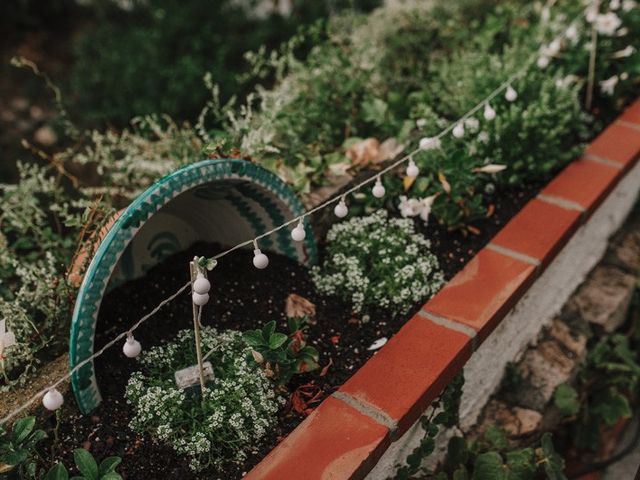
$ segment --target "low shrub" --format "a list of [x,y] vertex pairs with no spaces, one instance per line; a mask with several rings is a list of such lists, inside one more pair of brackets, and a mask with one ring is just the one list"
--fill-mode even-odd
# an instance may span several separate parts
[[413,220],[407,219],[390,218],[385,210],[380,210],[370,216],[358,217],[333,225],[328,234],[326,258],[320,267],[314,267],[311,273],[317,289],[324,294],[338,296],[352,303],[353,312],[360,313],[379,306],[396,314],[406,313],[414,304],[424,301],[438,291],[444,280],[436,258],[429,250],[431,242],[416,232]]
[[293,375],[312,371],[318,368],[319,352],[312,346],[307,344],[307,334],[308,326],[306,317],[288,317],[289,335],[276,331],[276,321],[271,321],[262,328],[244,332],[243,337],[245,341],[252,349],[251,356],[252,360],[259,364],[267,377],[273,379],[277,384],[282,385],[287,383]]
[[42,441],[46,436],[45,432],[39,429],[35,429],[35,417],[27,417],[16,420],[12,427],[11,433],[6,431],[0,426],[0,478],[22,478],[27,479],[36,478],[38,462],[40,458],[36,450],[38,443]]
[[197,471],[211,466],[219,467],[226,462],[242,462],[250,449],[254,448],[274,425],[281,400],[276,394],[272,384],[255,362],[250,361],[251,350],[244,341],[240,332],[232,331],[219,332],[209,327],[204,327],[201,332],[203,352],[215,351],[208,359],[213,364],[215,379],[208,383],[202,395],[195,389],[181,390],[176,386],[174,378],[175,371],[194,365],[196,360],[193,330],[180,331],[175,340],[142,353],[139,359],[141,370],[132,374],[126,389],[126,398],[133,408],[133,415],[130,425],[134,431],[147,432],[159,440],[168,444],[179,454],[187,457],[191,469]]

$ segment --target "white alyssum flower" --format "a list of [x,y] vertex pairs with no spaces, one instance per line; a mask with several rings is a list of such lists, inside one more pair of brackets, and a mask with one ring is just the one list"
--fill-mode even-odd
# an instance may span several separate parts
[[135,431],[148,432],[159,440],[170,445],[176,452],[188,458],[190,468],[197,471],[210,466],[217,467],[228,461],[243,462],[247,455],[276,423],[276,414],[283,399],[277,396],[270,381],[266,378],[262,370],[256,368],[253,361],[248,361],[251,350],[245,343],[240,332],[230,331],[219,332],[210,327],[203,327],[202,332],[202,347],[205,352],[214,351],[210,358],[217,375],[207,386],[202,399],[199,393],[177,389],[173,377],[174,371],[196,363],[193,348],[193,330],[179,331],[175,341],[146,350],[138,358],[141,370],[133,373],[126,388],[127,402],[133,406],[134,415],[129,425]]
[[[389,218],[386,210],[380,210],[372,215],[355,218],[333,225],[327,236],[328,250],[327,258],[322,266],[313,268],[311,274],[317,289],[323,294],[340,296],[350,301],[354,312],[358,314],[371,307],[388,309],[392,313],[404,313],[413,305],[424,300],[435,293],[443,283],[443,275],[439,268],[437,260],[429,251],[430,242],[415,231],[415,224],[410,218]],[[420,206],[406,198],[405,213],[413,215]],[[419,213],[421,217],[432,200],[422,199]]]
[[611,57],[614,58],[625,58],[630,56],[635,52],[635,48],[631,45],[628,45],[628,46],[621,50],[612,53]]
[[595,27],[599,34],[607,36],[613,36],[618,28],[622,25],[622,22],[618,15],[612,12],[610,12],[603,14],[598,14],[595,19]]
[[615,75],[607,79],[599,82],[601,92],[607,95],[612,96],[617,85],[619,81],[619,76]]
[[627,12],[637,7],[637,2],[634,0],[623,0],[622,5],[622,10],[626,12]]

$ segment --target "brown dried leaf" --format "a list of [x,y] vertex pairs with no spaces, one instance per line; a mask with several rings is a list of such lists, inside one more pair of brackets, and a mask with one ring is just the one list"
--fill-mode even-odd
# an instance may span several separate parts
[[490,204],[487,209],[486,217],[488,218],[492,216],[495,212],[495,206],[494,204]]
[[318,374],[322,377],[326,376],[330,367],[333,365],[333,361],[331,357],[330,358],[328,364],[322,368],[320,374]]
[[316,307],[313,303],[301,296],[296,294],[291,294],[286,298],[285,312],[287,317],[308,317],[310,323],[314,323],[316,312]]
[[373,160],[377,158],[380,153],[380,142],[375,138],[367,138],[350,146],[346,151],[346,155],[351,161],[352,166],[356,167],[361,166],[363,167],[368,165],[373,162]]
[[475,235],[480,235],[481,233],[481,231],[477,228],[473,226],[469,225],[466,227],[469,232]]
[[451,187],[444,174],[445,173],[439,172],[438,174],[438,178],[444,190],[447,194],[451,194]]

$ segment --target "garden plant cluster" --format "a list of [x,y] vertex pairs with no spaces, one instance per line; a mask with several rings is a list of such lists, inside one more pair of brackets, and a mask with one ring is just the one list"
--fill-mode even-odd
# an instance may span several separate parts
[[[596,12],[578,0],[569,0],[550,7],[544,2],[479,0],[389,3],[369,13],[344,12],[302,28],[276,49],[259,48],[245,55],[251,70],[240,79],[202,73],[206,100],[190,123],[161,112],[152,113],[142,98],[138,115],[125,128],[84,130],[72,122],[59,91],[31,61],[17,57],[13,63],[43,77],[60,106],[59,128],[68,146],[52,155],[27,145],[35,161],[20,161],[18,183],[0,186],[0,314],[17,343],[1,357],[0,393],[23,387],[46,360],[64,352],[76,285],[70,268],[78,258],[92,258],[86,248],[114,214],[165,173],[203,158],[243,158],[271,169],[306,199],[315,189],[352,180],[361,172],[377,172],[385,162],[454,122],[532,59],[537,58],[509,88],[511,94],[497,96],[431,149],[416,153],[417,177],[394,171],[382,178],[387,194],[383,200],[363,191],[348,198],[351,217],[330,227],[321,263],[310,271],[317,292],[349,302],[353,315],[365,319],[370,309],[383,308],[392,316],[403,315],[435,294],[445,281],[430,242],[420,231],[435,225],[454,233],[474,234],[474,222],[492,216],[495,196],[544,182],[579,154],[585,142],[608,123],[637,92],[640,62],[633,35],[640,30],[640,12],[634,0],[602,0]],[[144,350],[127,386],[126,397],[133,410],[130,429],[147,433],[188,459],[193,471],[220,471],[228,462],[241,464],[276,424],[294,375],[320,373],[320,356],[308,334],[308,317],[292,317],[285,334],[268,318],[260,328],[243,332],[202,328],[203,350],[213,350],[214,378],[203,391],[177,389],[173,372],[195,363],[193,332],[187,329],[163,344]],[[538,447],[508,453],[500,433],[494,432],[472,444],[462,439],[452,440],[447,469],[434,478],[491,478],[468,470],[515,464],[531,475],[503,478],[534,478],[535,473],[561,479],[561,460],[546,435]],[[37,450],[45,435],[30,418],[15,421],[11,432],[0,430],[0,466],[16,478],[68,478],[66,466],[49,462]],[[425,438],[397,475],[409,479],[433,450],[436,433],[456,424],[460,385],[458,380],[438,399],[442,412],[424,420]],[[601,357],[614,356],[636,375],[632,347],[622,339],[614,336],[596,347],[585,368],[597,368]],[[98,464],[87,451],[76,451],[76,468],[86,479],[117,479],[118,459],[109,458]],[[176,66],[176,72],[187,71],[176,95],[166,96],[193,114],[194,65],[204,61],[200,50],[190,65]],[[592,27],[598,31],[593,109],[584,108]],[[566,414],[579,414],[578,394],[567,387],[556,393],[556,401]],[[145,36],[153,37],[161,25],[179,21],[159,8],[146,21]],[[593,397],[616,396],[602,401],[599,417],[609,425],[615,415],[606,409],[620,399],[618,391],[608,386]],[[101,31],[94,37],[109,46],[123,40]],[[148,57],[138,51],[124,80]],[[76,172],[94,168],[96,180],[87,182]],[[628,385],[617,378],[615,389],[638,388],[637,377]],[[110,81],[108,76],[79,76],[75,81]],[[122,123],[123,102],[108,113]],[[179,105],[161,105],[178,116]]]

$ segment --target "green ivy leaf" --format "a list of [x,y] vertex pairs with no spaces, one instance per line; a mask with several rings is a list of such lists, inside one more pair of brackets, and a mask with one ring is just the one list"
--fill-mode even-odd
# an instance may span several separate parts
[[542,450],[545,456],[544,467],[548,480],[567,480],[563,472],[564,468],[564,460],[556,453],[552,440],[552,435],[548,432],[541,437],[541,444]]
[[491,451],[478,455],[475,462],[472,480],[507,480],[506,478],[504,466],[502,458],[497,452]]
[[49,470],[43,480],[68,480],[69,476],[66,467],[62,463],[58,463]]
[[563,383],[557,387],[554,393],[554,404],[564,416],[572,416],[577,414],[580,409],[579,394],[574,388],[565,383]]
[[590,407],[590,411],[595,414],[601,417],[607,426],[612,427],[621,418],[626,418],[631,416],[631,409],[627,398],[614,390],[608,392],[604,395],[599,397],[596,404]]
[[243,333],[243,338],[246,344],[251,347],[262,347],[266,346],[263,337],[261,330],[250,330],[252,331],[247,331]]
[[25,417],[27,418],[22,418],[16,421],[13,427],[12,432],[12,440],[15,445],[20,445],[27,437],[32,431],[35,425],[35,417]]
[[262,335],[265,343],[269,343],[270,337],[274,334],[276,327],[276,323],[275,321],[271,321],[269,322],[263,326],[262,331]]
[[100,463],[99,470],[100,475],[103,476],[109,473],[114,472],[116,467],[122,462],[121,458],[116,456],[112,456],[106,458]]
[[503,450],[508,447],[508,443],[505,431],[501,428],[496,426],[492,426],[485,432],[484,437],[495,450]]
[[98,480],[98,466],[96,462],[91,453],[84,449],[80,448],[74,450],[74,460],[77,468],[87,480]]
[[270,336],[269,341],[269,348],[273,350],[275,350],[279,348],[288,340],[288,336],[282,333],[274,333]]

